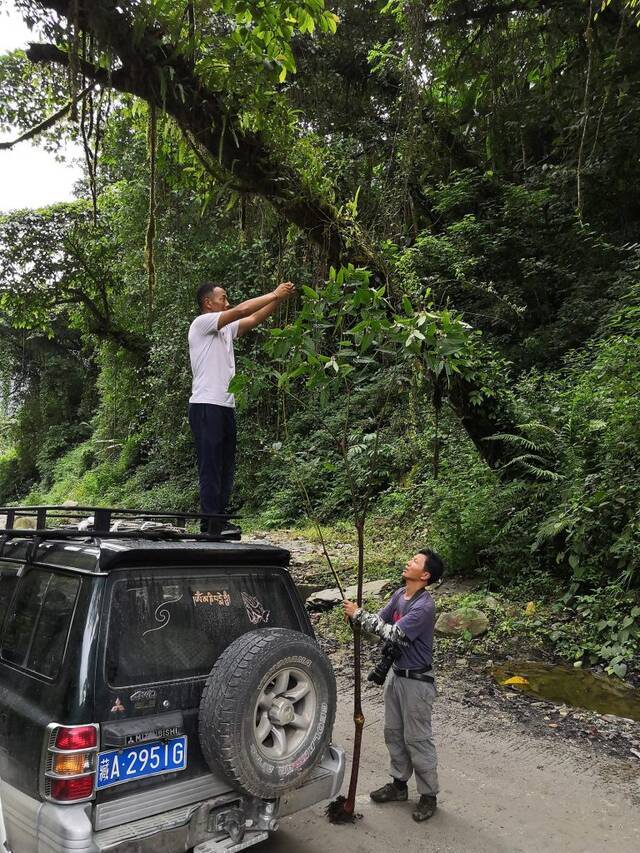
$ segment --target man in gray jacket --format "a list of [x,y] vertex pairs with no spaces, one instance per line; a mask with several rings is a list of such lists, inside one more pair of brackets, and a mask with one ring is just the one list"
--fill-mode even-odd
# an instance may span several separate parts
[[390,757],[391,782],[372,792],[371,799],[377,803],[408,800],[407,781],[415,773],[417,790],[420,796],[412,816],[417,822],[430,818],[436,810],[438,793],[437,758],[431,723],[432,707],[436,694],[432,665],[435,618],[435,604],[426,587],[442,578],[444,566],[441,558],[429,549],[424,549],[410,559],[403,570],[404,586],[397,590],[377,615],[368,613],[351,601],[343,601],[344,611],[349,618],[360,624],[365,631],[375,634],[395,646],[397,655],[384,687],[385,711],[384,729],[385,741]]

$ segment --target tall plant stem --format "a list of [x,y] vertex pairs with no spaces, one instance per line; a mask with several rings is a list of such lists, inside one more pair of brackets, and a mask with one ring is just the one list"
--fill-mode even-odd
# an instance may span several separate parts
[[[355,812],[355,802],[358,782],[362,737],[365,719],[362,709],[361,690],[361,631],[360,624],[352,624],[354,647],[354,706],[353,710],[354,730],[354,739],[350,781],[346,800],[341,806],[347,816],[353,816]],[[362,606],[362,595],[364,564],[364,531],[365,521],[362,517],[356,520],[356,526],[358,541],[358,583],[357,600],[358,606]]]
[[[328,812],[330,819],[335,822],[346,822],[355,818],[355,804],[359,774],[360,758],[365,717],[362,708],[361,683],[361,629],[359,624],[351,623],[353,632],[354,652],[354,702],[353,709],[354,731],[354,741],[350,780],[346,799],[339,798],[330,805]],[[351,388],[347,385],[347,404],[341,445],[345,468],[351,492],[354,523],[356,528],[358,552],[357,583],[357,605],[362,607],[364,568],[364,535],[367,512],[372,489],[370,482],[363,495],[360,495],[349,457],[349,429]],[[375,442],[370,461],[370,471],[376,466],[378,458],[380,427],[389,397],[388,393],[385,402],[378,415],[375,433]]]

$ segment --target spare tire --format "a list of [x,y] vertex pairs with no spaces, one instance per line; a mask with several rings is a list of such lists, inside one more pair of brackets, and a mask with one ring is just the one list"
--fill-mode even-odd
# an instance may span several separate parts
[[335,715],[336,701],[335,678],[330,663],[313,638],[292,629],[266,628],[250,632],[237,639],[221,654],[208,677],[200,704],[199,733],[202,752],[212,772],[222,771],[234,785],[255,796],[269,799],[277,797],[301,784],[322,757],[329,743]]

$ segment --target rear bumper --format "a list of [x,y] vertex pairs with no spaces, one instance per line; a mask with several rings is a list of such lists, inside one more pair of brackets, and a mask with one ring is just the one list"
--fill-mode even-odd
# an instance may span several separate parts
[[3,783],[1,792],[8,848],[13,853],[184,853],[198,844],[215,839],[224,843],[227,834],[213,831],[217,814],[225,814],[228,808],[239,808],[247,818],[247,842],[251,841],[251,831],[274,831],[280,818],[335,796],[341,788],[344,775],[344,750],[332,745],[321,762],[303,785],[272,804],[232,791],[143,818],[96,831],[92,824],[92,805],[88,803],[67,806],[38,801]]
[[345,755],[342,749],[331,744],[322,762],[315,768],[314,772],[304,785],[283,796],[279,803],[278,817],[284,817],[328,799],[334,798],[341,789],[345,771]]

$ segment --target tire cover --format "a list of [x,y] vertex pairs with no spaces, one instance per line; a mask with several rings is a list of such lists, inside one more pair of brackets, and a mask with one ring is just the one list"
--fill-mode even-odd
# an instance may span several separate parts
[[301,784],[324,754],[329,743],[336,710],[336,684],[331,664],[313,638],[291,629],[265,628],[247,633],[232,643],[217,660],[207,680],[200,704],[199,735],[203,755],[212,772],[223,772],[233,785],[252,795],[268,799],[277,797]]

